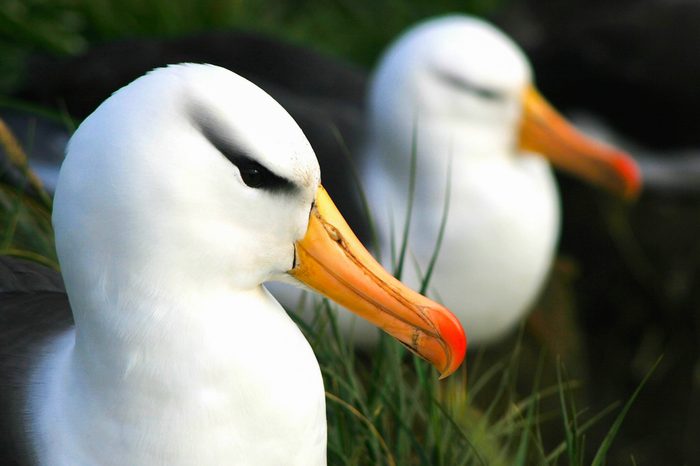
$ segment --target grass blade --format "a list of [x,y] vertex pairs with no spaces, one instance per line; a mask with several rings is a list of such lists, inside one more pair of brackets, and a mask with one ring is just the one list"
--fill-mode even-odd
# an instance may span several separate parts
[[412,134],[412,142],[409,175],[409,181],[407,205],[407,209],[402,238],[401,247],[395,272],[395,277],[401,280],[408,243],[414,201],[415,191],[417,156],[417,120]]
[[446,227],[450,204],[452,181],[452,163],[453,159],[450,155],[447,168],[446,181],[445,196],[442,215],[436,243],[426,271],[421,283],[420,293],[425,294],[430,282],[431,277],[440,252]]
[[663,357],[662,356],[658,358],[634,392],[614,421],[608,433],[603,440],[591,464],[593,466],[604,465],[605,457],[611,446],[626,416],[634,402],[645,385],[660,363]]
[[30,184],[35,190],[38,196],[47,209],[51,210],[52,206],[52,202],[51,198],[46,191],[41,181],[35,173],[30,169],[27,156],[19,143],[9,128],[0,117],[0,143],[4,148],[10,162],[18,168],[24,175]]

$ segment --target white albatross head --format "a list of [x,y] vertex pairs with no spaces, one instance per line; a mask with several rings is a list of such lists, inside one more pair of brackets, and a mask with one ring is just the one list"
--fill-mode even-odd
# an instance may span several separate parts
[[428,126],[428,131],[439,131],[443,139],[456,137],[471,149],[478,150],[477,156],[484,152],[507,153],[512,146],[521,112],[519,101],[524,87],[531,81],[531,70],[524,55],[510,39],[488,24],[477,19],[460,16],[447,16],[422,23],[408,31],[385,52],[374,75],[370,98],[372,125],[376,130],[375,137],[389,139],[388,144],[395,144],[393,139],[403,136],[399,149],[406,150],[414,126]]
[[460,15],[451,15],[425,21],[406,32],[385,52],[374,75],[369,97],[370,125],[374,144],[395,166],[400,158],[404,164],[411,153],[414,131],[417,135],[419,146],[433,157],[447,158],[450,154],[477,159],[485,157],[512,157],[526,153],[537,153],[546,157],[557,167],[574,173],[590,182],[625,197],[632,198],[638,194],[641,183],[637,166],[627,155],[583,137],[547,104],[534,87],[531,67],[525,55],[512,40],[492,25],[477,18]]
[[77,259],[109,270],[163,280],[192,281],[224,281],[231,287],[248,289],[292,268],[294,260],[294,242],[305,234],[310,206],[320,182],[319,166],[309,143],[295,122],[274,100],[248,80],[216,66],[185,64],[154,70],[112,95],[82,124],[70,142],[57,189],[54,222],[62,268],[71,269]]

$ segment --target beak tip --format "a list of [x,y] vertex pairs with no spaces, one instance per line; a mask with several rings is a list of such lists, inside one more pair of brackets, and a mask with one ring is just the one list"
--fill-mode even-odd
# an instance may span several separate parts
[[464,330],[458,319],[447,308],[441,307],[435,313],[435,321],[441,336],[447,345],[448,349],[447,353],[446,363],[440,371],[441,373],[439,379],[441,380],[447,377],[456,371],[462,363],[465,357],[467,346],[467,338]]
[[636,161],[627,153],[615,150],[611,162],[614,171],[619,179],[618,183],[620,195],[626,200],[632,201],[638,198],[642,188],[642,173]]
[[635,200],[640,194],[642,187],[642,178],[641,171],[638,164],[636,162],[630,155],[620,152],[613,162],[615,169],[620,176],[622,181],[622,196],[628,200]]

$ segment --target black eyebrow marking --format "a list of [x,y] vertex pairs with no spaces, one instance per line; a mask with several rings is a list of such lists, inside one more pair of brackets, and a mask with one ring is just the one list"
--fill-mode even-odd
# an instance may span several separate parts
[[276,174],[245,153],[243,149],[236,144],[231,132],[227,131],[198,105],[193,105],[190,113],[194,125],[217,150],[227,159],[237,167],[245,184],[252,188],[262,189],[272,192],[293,192],[298,189],[297,185],[290,180]]
[[490,100],[504,100],[505,96],[504,94],[492,89],[490,89],[477,85],[463,77],[459,77],[443,71],[439,71],[435,74],[443,81],[451,85],[462,89],[477,96]]

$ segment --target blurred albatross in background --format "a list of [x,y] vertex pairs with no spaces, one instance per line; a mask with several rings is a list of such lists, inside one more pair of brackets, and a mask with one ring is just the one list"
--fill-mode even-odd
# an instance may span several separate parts
[[211,65],[181,65],[155,70],[114,94],[83,122],[70,141],[56,190],[53,216],[57,249],[70,305],[65,294],[22,287],[26,275],[41,276],[37,268],[5,257],[0,264],[2,327],[0,334],[3,447],[26,450],[21,460],[18,452],[0,451],[4,463],[53,465],[264,464],[326,465],[326,427],[323,383],[318,363],[301,332],[261,284],[268,280],[299,280],[378,325],[434,364],[444,377],[458,369],[467,345],[460,323],[445,308],[408,289],[382,269],[362,247],[320,184],[319,165],[307,140],[287,112],[259,88],[232,72]]
[[[447,16],[423,22],[402,35],[383,55],[371,81],[368,103],[370,133],[363,169],[369,200],[373,204],[385,258],[392,242],[391,232],[399,231],[405,223],[409,196],[409,165],[414,148],[417,159],[409,248],[415,257],[406,260],[407,281],[418,287],[436,248],[446,195],[450,199],[442,244],[430,282],[430,290],[453,310],[470,332],[471,343],[489,342],[513,327],[533,303],[549,271],[559,233],[560,218],[558,194],[548,162],[629,200],[637,196],[642,181],[636,163],[627,155],[583,137],[552,109],[533,87],[530,67],[524,54],[508,37],[486,22],[466,16]],[[373,330],[359,328],[359,336]]]

